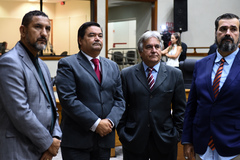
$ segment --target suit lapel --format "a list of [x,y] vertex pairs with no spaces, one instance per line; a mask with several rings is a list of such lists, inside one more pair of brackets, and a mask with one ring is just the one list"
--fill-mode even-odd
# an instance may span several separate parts
[[218,97],[222,94],[227,90],[228,90],[229,86],[240,73],[239,67],[240,69],[240,51],[239,51],[236,56],[234,60],[231,68],[227,77],[227,78],[224,83],[219,93]]
[[212,86],[212,77],[211,79],[212,74],[212,70],[214,63],[216,55],[216,53],[213,55],[209,56],[209,58],[207,60],[205,66],[206,64],[205,70],[206,68],[205,72],[207,77],[205,78],[209,94],[210,93],[212,94],[210,94],[213,100],[214,98],[215,100],[213,91]]
[[[107,61],[103,60],[105,59],[101,57],[100,58],[101,71],[102,77],[101,83],[103,86],[105,82],[106,84],[107,80],[107,72],[105,71],[107,71],[109,67],[109,63],[108,65]],[[97,79],[97,76],[96,77]]]
[[163,63],[160,62],[159,70],[157,76],[156,81],[152,90],[152,93],[157,87],[158,89],[159,85],[161,85],[163,82],[167,77],[167,73],[165,72],[167,72],[166,67]]
[[147,80],[143,66],[142,62],[138,64],[137,65],[137,66],[135,70],[135,75],[137,78],[146,89],[150,92],[150,88],[149,88]]
[[[44,66],[42,61],[38,60],[40,67],[41,68],[44,80],[45,80],[46,86],[49,92],[49,95],[52,97],[50,97],[54,103],[55,105],[55,99],[54,101],[55,98],[51,91],[53,89],[49,87],[54,87],[50,85],[52,84],[48,82],[50,82],[47,78],[48,76],[46,68]],[[42,88],[44,92],[44,93],[47,97],[45,90]]]
[[19,51],[18,50],[19,55],[22,57],[23,64],[24,64],[30,69],[28,70],[32,70],[30,71],[34,73],[33,74],[39,85],[44,94],[46,95],[46,94],[43,87],[42,83],[35,67],[33,63],[25,50],[20,44],[19,42],[18,45],[18,49]]
[[77,56],[77,58],[79,62],[80,65],[84,68],[85,68],[86,71],[89,72],[90,75],[96,80],[99,85],[101,85],[96,74],[87,58],[85,57],[81,51],[80,51]]

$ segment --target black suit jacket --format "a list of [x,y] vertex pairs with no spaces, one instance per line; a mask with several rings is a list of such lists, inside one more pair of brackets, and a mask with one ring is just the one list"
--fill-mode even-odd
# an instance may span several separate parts
[[102,147],[106,148],[110,148],[114,147],[115,141],[115,133],[113,127],[113,132],[102,138],[96,133],[89,130],[99,117],[100,119],[110,118],[116,127],[125,109],[125,102],[123,98],[122,88],[119,68],[116,63],[106,58],[100,57],[102,80],[102,82],[100,83],[90,63],[84,55],[80,52],[77,54],[63,58],[59,61],[56,79],[57,92],[63,109],[62,112],[62,119],[61,126],[63,133],[61,146],[84,149],[82,148],[89,148],[97,144]]
[[[126,110],[117,128],[120,140],[125,148],[131,152],[140,153],[144,151],[148,142],[150,132],[152,132],[155,142],[160,152],[167,153],[171,150],[173,146],[176,146],[182,132],[183,119],[186,102],[184,84],[182,74],[180,70],[166,65],[161,62],[160,67],[155,84],[151,92],[149,88],[142,63],[136,65],[122,70],[122,80],[124,96],[126,101]],[[171,105],[172,107],[172,115],[171,112]]]

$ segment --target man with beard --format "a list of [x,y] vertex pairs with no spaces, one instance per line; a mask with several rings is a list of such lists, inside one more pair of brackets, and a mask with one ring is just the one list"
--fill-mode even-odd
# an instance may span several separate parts
[[99,24],[94,22],[86,22],[79,27],[78,34],[78,43],[80,51],[76,54],[62,59],[59,61],[56,79],[57,92],[63,109],[61,127],[63,132],[63,136],[61,146],[62,155],[64,160],[106,160],[110,159],[110,148],[113,148],[115,143],[115,129],[125,109],[125,102],[123,97],[120,73],[118,66],[116,63],[106,58],[99,56],[101,50],[103,45],[103,35],[102,30]]
[[20,28],[21,40],[15,45],[16,46],[0,58],[0,88],[1,92],[0,97],[0,159],[39,160],[49,160],[57,154],[60,144],[61,131],[58,122],[58,115],[56,111],[56,106],[50,74],[46,64],[42,60],[38,58],[38,53],[46,47],[50,32],[50,22],[48,16],[44,13],[40,11],[31,11],[24,15]]
[[217,44],[218,48],[216,52],[196,62],[193,76],[193,80],[189,96],[185,115],[183,132],[182,137],[182,144],[184,144],[184,153],[185,159],[191,160],[196,152],[196,160],[221,160],[240,159],[240,103],[239,99],[240,91],[240,52],[238,47],[239,41],[239,17],[233,14],[227,13],[218,17],[215,22],[215,43]]

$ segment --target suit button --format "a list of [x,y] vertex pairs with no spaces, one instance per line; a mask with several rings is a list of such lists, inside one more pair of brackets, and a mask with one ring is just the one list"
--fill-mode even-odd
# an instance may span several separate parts
[[150,126],[150,124],[148,124],[148,129]]
[[50,107],[48,104],[47,108],[49,109]]
[[151,96],[150,94],[150,98],[153,98],[152,94]]
[[152,111],[152,109],[149,109],[150,114]]

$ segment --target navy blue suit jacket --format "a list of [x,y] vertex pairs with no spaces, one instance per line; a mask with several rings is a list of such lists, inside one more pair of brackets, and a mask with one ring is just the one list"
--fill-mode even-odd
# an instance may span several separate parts
[[189,142],[193,144],[195,152],[199,154],[204,154],[207,148],[210,136],[212,135],[214,143],[218,153],[222,156],[231,156],[240,154],[240,51],[239,51],[234,61],[227,78],[220,91],[218,96],[215,100],[212,89],[211,75],[216,53],[208,56],[198,61],[195,65],[195,69],[193,75],[193,80],[190,92],[186,110],[185,115],[183,132],[182,139],[182,143]]

